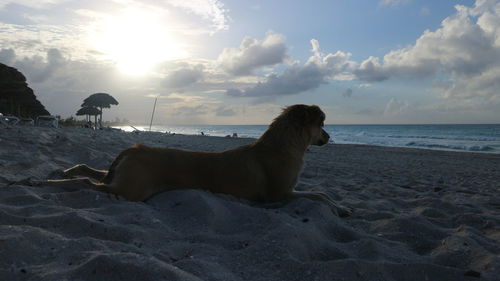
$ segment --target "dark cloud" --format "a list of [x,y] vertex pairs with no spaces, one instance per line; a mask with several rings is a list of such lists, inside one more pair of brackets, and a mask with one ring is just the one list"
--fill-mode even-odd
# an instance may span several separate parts
[[66,60],[58,49],[49,49],[46,54],[45,58],[40,56],[28,57],[18,60],[14,55],[15,62],[15,66],[23,70],[26,74],[27,78],[29,78],[29,82],[37,83],[41,83],[45,81],[53,76],[55,72],[64,67],[69,62]]
[[259,40],[248,37],[244,38],[239,48],[225,48],[219,57],[218,60],[222,68],[231,75],[241,76],[239,75],[250,75],[258,68],[266,66],[272,66],[278,64],[283,63],[287,57],[286,53],[287,49],[285,43],[284,36],[273,33],[268,33],[265,39]]
[[191,117],[195,116],[208,114],[210,111],[208,107],[204,105],[199,105],[195,106],[182,106],[176,107],[173,109],[174,113],[173,115],[178,116],[182,116]]
[[304,65],[296,63],[284,70],[282,74],[271,74],[266,77],[265,80],[245,89],[240,89],[232,88],[227,90],[226,95],[234,97],[251,97],[258,98],[258,101],[268,101],[279,96],[292,95],[316,89],[323,84],[328,83],[328,79],[349,69],[352,67],[352,62],[349,60],[350,54],[338,51],[334,54],[330,54],[324,55],[319,52],[319,43],[315,40],[311,40],[313,54]]
[[216,116],[234,116],[238,113],[236,111],[230,108],[224,106],[220,106],[215,110]]
[[353,92],[354,91],[350,88],[347,89],[342,92],[342,96],[346,98],[350,98],[352,96]]
[[197,82],[203,79],[204,74],[203,69],[205,68],[201,65],[192,66],[176,70],[172,72],[164,79],[163,84],[166,88],[170,88],[179,89],[188,86]]
[[379,62],[378,58],[374,57],[369,57],[368,59],[362,62],[359,68],[354,71],[354,73],[358,79],[365,81],[374,82],[378,82],[383,81],[388,79],[389,77],[386,70],[383,70]]
[[229,96],[238,97],[267,97],[287,95],[292,95],[317,88],[322,84],[326,83],[326,77],[321,68],[314,64],[309,64],[305,66],[295,65],[285,70],[282,75],[271,74],[266,77],[266,81],[258,83],[252,87],[243,90],[235,89],[230,89],[226,92]]

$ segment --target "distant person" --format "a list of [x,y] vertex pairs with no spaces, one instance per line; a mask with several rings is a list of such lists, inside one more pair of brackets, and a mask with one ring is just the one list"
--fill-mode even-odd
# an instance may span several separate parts
[[86,128],[92,128],[92,122],[91,121],[87,121],[87,123],[83,126]]

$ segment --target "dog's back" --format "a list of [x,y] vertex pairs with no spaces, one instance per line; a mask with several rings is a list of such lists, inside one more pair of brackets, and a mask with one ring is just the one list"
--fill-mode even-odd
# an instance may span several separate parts
[[[108,185],[111,192],[121,194],[127,199],[136,201],[144,199],[157,192],[167,189],[182,189],[193,188],[209,190],[218,193],[224,193],[251,200],[258,200],[266,197],[266,175],[263,171],[254,146],[250,145],[240,147],[222,152],[205,152],[189,151],[167,148],[138,145],[122,151],[112,164],[106,176],[102,179],[102,183]],[[137,191],[139,185],[141,190],[144,195],[137,199]]]

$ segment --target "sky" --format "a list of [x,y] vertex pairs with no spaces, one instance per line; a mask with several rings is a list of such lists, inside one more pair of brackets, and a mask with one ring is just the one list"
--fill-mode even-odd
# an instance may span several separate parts
[[38,98],[52,114],[64,117],[74,116],[85,98],[94,93],[105,92],[116,98],[120,104],[104,111],[104,120],[126,119],[135,124],[148,124],[155,98],[157,102],[154,123],[167,125],[236,124],[268,124],[286,106],[294,104],[317,104],[325,111],[327,124],[371,124],[500,123],[500,0],[322,0],[312,1],[290,0],[115,0],[111,1],[95,0],[0,0],[0,62],[16,68],[24,74]]

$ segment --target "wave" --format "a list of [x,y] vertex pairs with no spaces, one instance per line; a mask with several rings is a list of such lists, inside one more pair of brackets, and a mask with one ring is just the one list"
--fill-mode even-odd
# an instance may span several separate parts
[[467,145],[445,144],[428,143],[422,142],[412,141],[404,143],[396,143],[388,141],[374,141],[354,139],[344,138],[342,139],[336,139],[334,142],[332,139],[332,143],[339,143],[362,144],[375,145],[379,146],[400,147],[408,147],[423,148],[443,150],[456,150],[460,151],[481,152],[495,152],[498,150],[496,148],[491,146],[485,145]]
[[500,138],[475,136],[474,137],[460,136],[439,136],[433,135],[435,136],[427,135],[397,135],[375,134],[371,134],[363,131],[356,133],[346,133],[332,132],[329,134],[339,137],[353,137],[362,138],[360,137],[369,138],[384,138],[388,139],[392,138],[397,139],[423,139],[440,140],[463,141],[467,141],[490,142],[500,142]]
[[473,145],[469,146],[461,145],[452,145],[436,144],[432,144],[417,142],[415,142],[411,141],[413,142],[408,142],[405,146],[415,147],[439,149],[454,150],[474,151],[483,152],[491,151],[495,150],[495,148],[490,146]]
[[447,140],[471,141],[500,141],[500,139],[498,138],[484,137],[473,137],[453,136],[435,136],[415,135],[406,135],[408,136],[402,135],[388,135],[384,137],[393,138],[401,138],[426,139]]
[[[445,127],[437,125],[416,126],[363,126],[357,125],[347,126],[338,126],[326,125],[325,130],[331,135],[331,143],[343,143],[372,145],[394,147],[405,147],[424,148],[440,150],[452,150],[478,152],[493,153],[500,153],[500,125],[455,126],[449,127]],[[222,136],[231,135],[236,132],[241,137],[248,137],[259,138],[267,128],[267,125],[208,125],[186,126],[153,126],[153,130],[160,131],[169,131],[182,134],[194,135],[198,135],[203,131],[206,135],[217,136]]]

